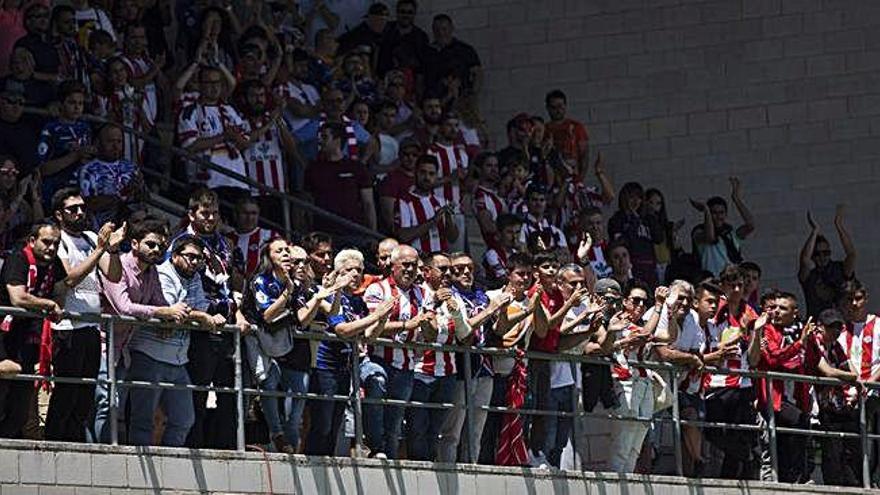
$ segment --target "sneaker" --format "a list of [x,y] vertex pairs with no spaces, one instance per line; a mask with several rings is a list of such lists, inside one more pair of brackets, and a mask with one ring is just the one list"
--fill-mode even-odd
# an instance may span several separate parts
[[0,375],[13,375],[21,373],[22,369],[20,365],[12,360],[5,359],[0,362]]
[[529,465],[534,468],[541,469],[549,469],[549,463],[545,455],[541,450],[536,453],[529,451]]
[[272,439],[272,441],[276,451],[280,453],[291,454],[295,454],[294,448],[288,443],[284,437],[283,433],[275,435]]
[[388,460],[388,458],[386,454],[382,452],[377,452],[373,457],[374,459],[383,460]]

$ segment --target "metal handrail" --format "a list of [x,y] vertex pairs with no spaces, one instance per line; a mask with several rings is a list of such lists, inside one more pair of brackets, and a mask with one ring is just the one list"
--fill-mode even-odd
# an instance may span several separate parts
[[[447,403],[430,403],[406,400],[362,398],[353,385],[351,395],[325,395],[321,394],[284,392],[245,387],[241,374],[241,339],[236,337],[234,355],[236,372],[235,385],[230,387],[188,385],[160,382],[115,380],[114,366],[108,364],[108,378],[58,377],[27,373],[0,377],[7,380],[45,381],[61,383],[109,384],[111,391],[111,434],[114,445],[119,441],[116,423],[117,408],[115,391],[117,387],[169,389],[222,393],[235,393],[238,399],[237,442],[239,450],[244,450],[244,396],[290,397],[295,399],[352,402],[356,412],[355,437],[359,452],[363,441],[362,422],[360,417],[362,404],[370,404],[437,409],[467,409],[466,420],[470,429],[474,407],[467,398],[465,404]],[[772,401],[768,401],[768,420],[766,426],[681,419],[678,409],[678,382],[673,376],[670,383],[673,393],[672,417],[633,418],[621,416],[612,412],[595,413],[579,410],[568,412],[492,406],[478,406],[479,410],[495,413],[572,418],[584,417],[642,423],[673,422],[677,433],[674,437],[677,469],[681,475],[681,448],[680,427],[684,426],[754,432],[768,430],[770,434],[770,446],[774,480],[777,472],[776,437],[778,433],[825,438],[851,439],[860,438],[863,446],[880,439],[880,433],[867,433],[865,413],[865,393],[859,393],[860,419],[860,433],[779,427],[775,425]],[[108,337],[107,354],[108,361],[113,362],[113,328],[115,324],[136,325],[192,331],[218,331],[240,334],[241,329],[234,324],[210,329],[194,324],[179,324],[153,319],[145,320],[127,316],[64,312],[64,318],[76,321],[96,323],[105,328]],[[470,391],[471,376],[468,355],[479,354],[503,357],[513,357],[517,351],[510,349],[447,345],[418,342],[398,342],[387,339],[377,339],[370,344],[401,348],[459,352],[466,354],[463,378]],[[841,386],[854,384],[837,379],[758,370],[736,370],[709,366],[702,368],[705,372],[764,378],[768,391],[773,380],[786,380],[821,385]],[[610,365],[616,363],[608,358],[527,351],[523,355],[530,359],[590,364]],[[292,330],[296,338],[361,344],[361,338],[350,339],[322,332]],[[643,361],[628,361],[631,365],[674,374],[688,369],[662,362]],[[48,314],[19,308],[0,306],[0,314],[31,318],[45,318]],[[352,352],[352,369],[356,370],[360,359],[358,352]],[[870,486],[870,473],[863,469],[863,482],[866,488]],[[880,389],[880,383],[859,383],[866,389]],[[355,386],[358,382],[358,374],[355,370],[351,375]],[[863,449],[863,464],[867,464],[868,449]],[[473,446],[467,445],[473,462]],[[470,445],[470,434],[465,439]]]
[[[160,139],[134,128],[115,121],[91,114],[83,114],[82,119],[99,124],[112,124],[120,127],[127,133],[132,134],[144,141],[168,150],[174,155],[206,167],[222,175],[239,181],[263,193],[279,198],[285,205],[285,215],[289,214],[289,204],[308,211],[314,215],[346,228],[355,233],[379,240],[383,239],[387,236],[318,207],[295,196],[261,184],[246,176],[221,167],[183,148],[162,143]],[[47,117],[53,115],[47,110],[35,107],[25,106],[24,113]],[[293,232],[289,225],[285,225],[286,235],[291,235]]]

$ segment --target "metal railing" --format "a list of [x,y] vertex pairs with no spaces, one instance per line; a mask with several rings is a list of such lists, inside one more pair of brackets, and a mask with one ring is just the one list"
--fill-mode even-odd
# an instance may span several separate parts
[[[650,418],[635,418],[609,413],[586,412],[577,408],[578,394],[573,394],[573,412],[568,412],[479,405],[480,410],[492,413],[518,414],[526,416],[550,416],[572,418],[589,418],[644,423],[671,422],[673,426],[674,457],[677,475],[683,475],[681,426],[752,432],[768,431],[772,481],[777,481],[779,454],[777,450],[778,433],[818,437],[860,440],[863,488],[870,488],[871,482],[869,442],[880,440],[880,434],[867,432],[866,395],[869,390],[880,390],[880,383],[852,383],[836,379],[767,371],[737,370],[706,366],[704,372],[725,374],[765,379],[767,402],[765,425],[728,423],[682,419],[679,408],[679,380],[675,378],[678,373],[685,373],[689,370],[663,362],[631,361],[631,365],[666,373],[673,396],[671,419],[655,415]],[[462,375],[466,391],[464,404],[424,402],[361,397],[359,369],[362,359],[359,350],[362,338],[342,338],[326,332],[293,331],[295,338],[351,343],[351,393],[345,396],[275,391],[246,387],[243,379],[241,330],[238,326],[230,325],[210,330],[234,333],[234,387],[187,385],[162,382],[129,381],[117,379],[115,369],[115,346],[114,325],[121,324],[194,331],[209,331],[195,324],[182,325],[156,320],[143,320],[125,316],[65,312],[64,317],[74,321],[96,323],[106,336],[107,378],[47,376],[24,372],[14,375],[0,376],[0,379],[29,381],[44,380],[50,382],[108,385],[111,444],[119,445],[119,408],[117,392],[119,387],[205,391],[236,394],[236,447],[238,451],[245,451],[245,397],[267,397],[344,402],[350,402],[355,420],[355,457],[363,453],[364,440],[362,404],[370,404],[439,409],[464,409],[467,432],[461,440],[466,442],[467,462],[476,463],[475,452],[477,446],[472,444],[473,415],[477,407],[473,402],[473,379],[470,359],[472,354],[514,358],[517,352],[512,349],[490,348],[411,342],[402,343],[383,338],[371,340],[371,344],[398,348],[458,352],[464,354]],[[859,433],[780,427],[776,426],[772,395],[773,380],[784,380],[815,385],[859,387]],[[569,354],[557,354],[529,351],[523,354],[525,359],[608,365],[615,364],[608,359]],[[45,314],[12,307],[0,307],[0,316],[8,315],[27,318],[46,318]],[[578,421],[573,421],[572,445],[577,456]]]
[[[381,240],[386,236],[357,223],[320,208],[309,202],[295,196],[264,185],[246,176],[219,166],[181,147],[165,144],[158,138],[134,128],[106,118],[86,113],[82,118],[87,121],[97,124],[111,124],[119,126],[126,133],[134,135],[139,139],[156,146],[161,149],[170,151],[173,156],[205,167],[215,172],[243,183],[261,193],[277,198],[282,203],[282,225],[271,223],[272,228],[280,228],[289,238],[293,233],[291,218],[291,207],[296,207],[304,210],[317,217],[342,227],[351,233],[361,235],[367,238]],[[23,111],[29,114],[50,117],[50,113],[44,109],[26,106]],[[169,177],[162,176],[158,172],[150,171],[144,167],[139,167],[147,175],[181,185],[179,181],[174,181]]]

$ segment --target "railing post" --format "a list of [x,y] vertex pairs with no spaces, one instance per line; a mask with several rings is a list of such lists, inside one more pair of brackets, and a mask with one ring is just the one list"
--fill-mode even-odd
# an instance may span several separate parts
[[766,377],[765,382],[767,402],[767,422],[769,445],[771,468],[771,481],[778,481],[778,464],[777,441],[777,437],[775,417],[775,411],[773,402],[773,380]]
[[467,457],[468,463],[476,463],[476,453],[473,438],[475,433],[473,420],[474,408],[473,393],[474,395],[472,373],[471,354],[469,350],[465,348],[463,361],[464,365],[465,398],[466,430],[466,437]]
[[292,234],[292,230],[290,208],[290,203],[287,194],[281,194],[281,199],[283,211],[282,213],[283,217],[283,225],[285,232],[286,238],[291,239]]
[[674,451],[676,467],[676,471],[679,476],[684,476],[682,452],[682,429],[679,402],[679,386],[675,369],[670,374],[673,399],[672,409],[674,434]]
[[362,405],[360,391],[360,378],[359,374],[360,358],[360,350],[361,346],[359,338],[356,338],[353,344],[352,355],[352,367],[351,374],[352,388],[351,392],[352,400],[352,406],[354,418],[355,436],[355,447],[354,458],[360,457],[363,447],[363,432]]
[[[571,434],[572,454],[573,466],[577,470],[577,442],[579,431],[579,422],[581,418],[579,407],[581,392],[577,385],[579,381],[580,366],[575,361],[569,361],[569,365],[571,369],[572,376],[575,382],[573,393],[571,399],[571,410],[574,414],[571,418],[572,423]],[[562,463],[560,458],[560,468]]]
[[[116,373],[116,365],[114,327],[114,322],[112,319],[106,320],[102,320],[102,324],[105,328],[106,339],[107,343],[107,370],[109,382],[109,395],[108,399],[111,442],[114,446],[118,445],[118,409]],[[95,433],[100,437],[101,431]]]
[[236,324],[234,335],[234,382],[236,397],[236,407],[237,411],[236,428],[236,447],[239,452],[245,451],[244,404],[244,399],[242,369],[241,342],[241,329]]
[[859,396],[859,430],[862,455],[862,481],[864,489],[869,489],[871,482],[870,461],[869,462],[870,455],[869,440],[867,434],[867,427],[866,396],[867,390],[860,387],[856,389]]

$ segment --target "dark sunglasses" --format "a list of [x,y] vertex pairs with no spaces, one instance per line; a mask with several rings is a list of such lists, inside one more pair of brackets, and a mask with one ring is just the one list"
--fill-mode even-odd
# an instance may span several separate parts
[[61,209],[66,213],[70,214],[78,212],[84,212],[85,210],[85,205],[83,204],[74,204],[76,205],[72,205],[65,207]]
[[649,300],[648,298],[638,297],[630,297],[629,299],[633,304],[638,306],[641,305],[647,305],[647,304]]
[[451,268],[454,273],[462,273],[466,271],[472,272],[474,268],[473,265],[469,264],[465,264],[461,265],[453,266]]
[[202,254],[188,253],[179,253],[180,256],[184,258],[188,261],[192,263],[198,263],[203,262],[205,258]]
[[145,241],[144,244],[150,249],[156,249],[164,251],[166,248],[167,250],[167,244],[163,242],[151,241]]
[[294,265],[305,265],[309,262],[307,258],[292,258],[291,261]]

